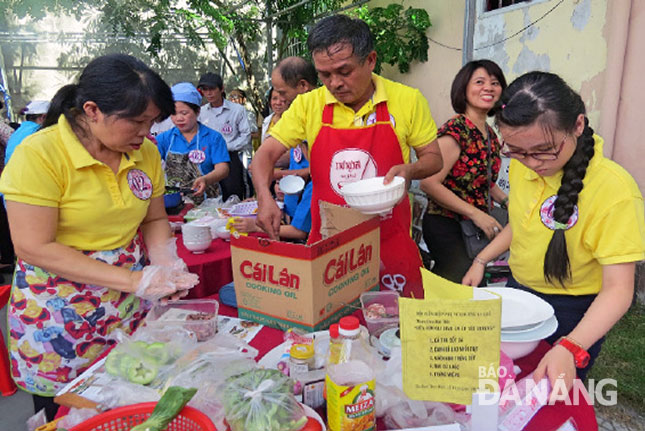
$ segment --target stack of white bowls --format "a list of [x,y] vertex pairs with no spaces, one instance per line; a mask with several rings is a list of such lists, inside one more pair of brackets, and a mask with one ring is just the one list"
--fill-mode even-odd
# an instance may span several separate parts
[[201,224],[198,224],[190,222],[182,225],[182,239],[184,244],[187,249],[196,254],[203,253],[210,245],[213,239],[210,226]]
[[487,287],[486,290],[501,296],[502,300],[501,335],[501,350],[512,359],[521,358],[531,353],[536,348],[540,341],[552,335],[559,326],[552,306],[538,296],[523,290],[505,287]]

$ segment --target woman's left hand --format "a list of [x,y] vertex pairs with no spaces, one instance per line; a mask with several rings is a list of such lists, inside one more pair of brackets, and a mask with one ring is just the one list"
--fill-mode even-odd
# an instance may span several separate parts
[[567,395],[573,385],[573,382],[576,377],[576,369],[573,354],[561,345],[554,345],[544,356],[533,373],[533,378],[536,383],[546,376],[549,380],[552,388],[550,400],[558,399],[565,390]]
[[204,176],[203,176],[196,178],[192,186],[192,188],[194,191],[193,195],[201,195],[205,190],[207,183]]

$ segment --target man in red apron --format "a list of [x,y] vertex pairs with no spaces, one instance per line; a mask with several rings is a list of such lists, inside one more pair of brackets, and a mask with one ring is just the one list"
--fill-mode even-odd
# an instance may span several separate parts
[[[436,140],[436,127],[425,99],[418,90],[390,81],[372,73],[376,60],[371,33],[363,21],[336,14],[319,21],[309,36],[308,43],[318,75],[325,86],[297,97],[262,144],[254,159],[252,170],[259,203],[258,224],[276,239],[279,228],[280,213],[270,194],[269,187],[274,162],[289,148],[304,140],[309,143],[311,176],[313,181],[312,214],[312,228],[309,239],[310,243],[321,239],[318,200],[345,205],[340,189],[346,183],[376,176],[384,176],[387,184],[395,176],[403,176],[408,183],[413,179],[424,178],[441,170],[442,161]],[[423,293],[419,268],[422,264],[416,245],[410,237],[411,214],[409,200],[404,198],[389,214],[381,218],[381,286],[403,291],[406,296],[422,297]],[[414,149],[418,159],[415,163],[409,163],[410,148]]]

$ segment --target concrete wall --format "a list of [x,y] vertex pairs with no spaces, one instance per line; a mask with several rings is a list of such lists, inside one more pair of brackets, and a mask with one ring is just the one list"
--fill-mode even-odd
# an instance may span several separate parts
[[[428,61],[424,63],[415,63],[411,65],[410,72],[402,75],[397,69],[385,65],[382,76],[419,89],[428,100],[433,117],[438,126],[454,115],[450,102],[450,86],[455,75],[462,65],[462,51],[464,22],[465,2],[454,0],[407,0],[403,3],[404,7],[423,8],[428,12],[432,24],[427,33],[428,37],[442,44],[457,49],[449,49],[430,40],[428,56]],[[392,0],[374,0],[370,2],[370,7],[385,6]]]
[[509,82],[523,73],[534,70],[550,71],[559,74],[581,95],[587,106],[588,113],[592,126],[598,128],[604,88],[604,77],[607,61],[607,29],[605,25],[608,5],[608,0],[536,0],[489,12],[484,12],[484,0],[477,0],[477,15],[474,34],[474,58],[489,58],[497,62],[504,71]]

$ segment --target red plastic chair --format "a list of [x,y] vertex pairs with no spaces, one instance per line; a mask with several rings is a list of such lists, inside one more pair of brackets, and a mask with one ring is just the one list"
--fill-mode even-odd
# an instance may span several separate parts
[[[4,396],[11,396],[18,390],[11,376],[10,369],[10,363],[7,349],[3,337],[0,336],[0,393]],[[9,301],[11,289],[11,285],[0,285],[0,309],[2,309]]]

